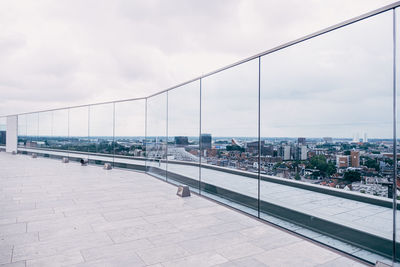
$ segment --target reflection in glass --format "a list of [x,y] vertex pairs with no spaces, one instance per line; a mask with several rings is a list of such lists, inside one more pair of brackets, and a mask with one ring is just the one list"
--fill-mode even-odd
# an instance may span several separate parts
[[[168,158],[167,175],[169,181],[188,185],[197,191],[199,188],[199,163],[200,159],[199,140],[200,106],[200,82],[199,80],[174,89],[168,92]],[[180,163],[185,162],[185,165]]]
[[27,138],[27,115],[23,114],[24,115],[18,115],[18,147],[25,147],[26,142]]
[[68,123],[69,125],[68,118],[68,109],[62,109],[60,110],[55,110],[52,115],[53,117],[53,126],[52,130],[53,138],[53,143],[51,144],[51,148],[59,150],[68,150],[69,142]]
[[5,145],[6,143],[6,130],[7,130],[6,128],[7,124],[6,119],[8,118],[4,117],[0,117],[0,145]]
[[258,191],[258,67],[260,62],[256,59],[202,79],[201,101],[202,105],[201,123],[202,127],[201,143],[202,165],[201,173],[202,191],[211,197],[221,199],[246,212],[256,215],[258,207],[257,203]]
[[26,147],[29,148],[34,148],[38,147],[37,140],[38,142],[38,128],[39,130],[38,124],[39,122],[38,117],[38,113],[31,113],[26,115],[27,121],[27,136]]
[[68,150],[70,151],[88,152],[89,146],[89,141],[88,134],[89,136],[88,127],[88,112],[89,108],[87,105],[86,107],[72,108],[69,109],[69,135]]
[[53,122],[53,114],[50,110],[50,112],[39,112],[38,115],[38,121],[39,119],[38,128],[38,134],[37,147],[40,148],[47,148],[51,147],[54,143],[52,138]]
[[[393,25],[395,28],[395,50],[396,56],[394,60],[396,71],[395,76],[396,84],[395,82],[396,90],[396,99],[397,107],[396,124],[397,146],[395,151],[398,159],[400,141],[399,138],[400,134],[399,127],[400,118],[399,109],[399,103],[400,80],[400,53],[399,49],[400,41],[400,29],[399,25],[400,19],[400,9],[398,7],[393,11],[395,12],[394,16],[395,20],[393,21]],[[396,242],[400,244],[400,231],[398,230],[400,225],[400,204],[399,206],[400,200],[400,195],[399,188],[400,182],[399,169],[399,163],[397,159],[397,178],[396,182],[397,186],[397,190],[394,190],[397,194],[392,194],[394,200],[395,198],[397,203],[396,220]],[[399,247],[396,251],[396,255],[397,259],[400,259],[400,251]],[[393,185],[392,188],[393,189]]]
[[163,93],[158,95],[151,97],[147,99],[147,124],[146,149],[146,167],[148,172],[160,178],[166,179],[166,171],[167,149],[167,114],[166,116],[167,108],[167,93]]
[[[133,164],[131,165],[124,165],[135,167],[135,165],[145,166],[145,145],[144,141],[145,137],[145,99],[142,100],[138,100],[115,103],[115,140],[114,144],[115,158],[115,162]],[[131,158],[131,160],[126,160],[126,158]]]
[[[110,104],[92,105],[90,106],[89,121],[89,140],[90,144],[87,150],[92,153],[103,154],[109,154],[114,155],[114,108],[112,103]],[[113,159],[109,157],[104,158],[99,158],[95,156],[89,156],[89,160],[90,159],[100,160],[94,162],[97,164],[102,164],[105,162],[113,162]]]
[[[392,223],[391,208],[384,204],[388,197],[388,184],[393,166],[393,161],[390,155],[392,139],[392,50],[391,13],[387,12],[282,50],[261,58],[261,139],[263,143],[261,158],[261,217],[267,220],[277,220],[271,217],[271,203],[280,205],[280,217],[299,224],[285,226],[292,230],[304,233],[303,225],[317,232],[327,234],[314,237],[319,241],[328,243],[326,235],[335,235],[339,239],[363,246],[375,252],[391,256]],[[365,252],[348,245],[344,245],[336,239],[329,243],[357,256],[364,257]],[[321,226],[321,220],[327,218],[333,224]],[[372,202],[371,199],[379,199],[383,202]],[[340,194],[332,194],[332,189]],[[301,217],[299,213],[308,215]]]

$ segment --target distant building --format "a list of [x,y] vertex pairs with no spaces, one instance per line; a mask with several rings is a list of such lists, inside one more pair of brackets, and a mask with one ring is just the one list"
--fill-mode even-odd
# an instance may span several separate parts
[[38,147],[37,142],[33,141],[27,141],[26,143],[26,147],[37,147],[37,145]]
[[349,156],[345,155],[337,155],[336,158],[336,164],[337,168],[345,168],[349,167]]
[[261,155],[264,156],[274,156],[274,146],[272,145],[265,145],[261,147]]
[[325,148],[317,148],[313,149],[313,150],[316,156],[317,155],[326,155],[328,152],[329,151]]
[[203,156],[206,157],[216,157],[218,153],[218,149],[212,148],[204,150],[204,152]]
[[[246,152],[253,153],[258,153],[259,149],[259,142],[257,141],[252,141],[254,142],[250,142],[246,143]],[[263,152],[263,149],[265,145],[265,141],[263,139],[260,143],[261,152],[262,150]]]
[[279,156],[284,160],[291,160],[291,146],[289,145],[283,145],[279,147],[278,156]]
[[295,147],[293,147],[293,151],[294,153],[293,158],[296,160],[307,160],[307,146],[303,145],[299,145]]
[[178,146],[187,146],[189,144],[188,139],[188,137],[186,136],[175,136],[175,144]]
[[332,137],[323,137],[323,141],[328,144],[334,143],[333,142],[333,141]]
[[353,141],[352,139],[351,143],[359,143],[360,142],[359,133],[355,133],[353,136]]
[[299,136],[298,141],[299,146],[301,144],[302,145],[306,145],[306,138],[302,137],[300,137]]
[[211,134],[201,134],[201,147],[203,150],[206,149],[211,149],[212,147],[212,138]]
[[358,168],[360,167],[360,152],[358,151],[352,150],[350,153],[351,161],[350,159],[351,167]]
[[0,131],[0,144],[6,144],[6,131]]
[[363,142],[366,143],[368,142],[367,133],[364,133],[364,135]]

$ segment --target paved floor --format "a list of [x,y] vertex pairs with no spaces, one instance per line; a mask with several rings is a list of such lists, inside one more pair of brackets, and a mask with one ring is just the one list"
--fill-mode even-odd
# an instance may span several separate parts
[[107,171],[97,166],[83,167],[76,163],[62,164],[60,161],[40,158],[36,159],[22,155],[11,155],[0,151],[0,262],[1,266],[362,266],[361,264],[329,250],[265,224],[216,203],[197,196],[183,199],[176,196],[176,187],[141,173],[115,169]]

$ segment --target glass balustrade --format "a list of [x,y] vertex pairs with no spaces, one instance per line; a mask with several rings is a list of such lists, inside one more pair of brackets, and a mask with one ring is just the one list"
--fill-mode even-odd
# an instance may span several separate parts
[[146,149],[145,142],[145,99],[135,100],[119,102],[115,102],[115,129],[114,152],[115,158],[114,165],[117,167],[127,168],[145,171],[145,163],[146,165],[145,156]]
[[166,173],[167,157],[167,102],[168,93],[166,92],[151,97],[147,99],[146,108],[146,138],[145,142],[146,148],[146,168],[147,172],[166,181],[167,177]]
[[[396,163],[393,155],[399,148],[393,146],[393,119],[393,86],[399,84],[399,69],[393,72],[395,64],[399,62],[398,47],[400,41],[397,27],[400,15],[398,9],[379,12],[370,17],[288,44],[149,97],[18,115],[18,147],[25,153],[40,152],[45,155],[69,156],[71,160],[89,159],[90,164],[111,163],[115,167],[142,171],[171,183],[189,186],[192,191],[279,226],[370,262],[382,259],[400,258],[399,203],[393,213],[393,202],[400,193],[392,187]],[[5,132],[6,118],[0,117],[0,133]],[[260,246],[265,246],[265,240],[259,239]],[[0,146],[5,142],[0,134]],[[394,44],[397,52],[394,59]],[[395,256],[393,246],[397,248]]]

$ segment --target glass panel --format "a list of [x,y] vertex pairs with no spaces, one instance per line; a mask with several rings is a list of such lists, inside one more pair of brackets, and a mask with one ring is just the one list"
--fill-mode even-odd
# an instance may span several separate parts
[[25,147],[26,142],[27,138],[27,115],[18,115],[18,147]]
[[150,173],[155,176],[166,180],[166,176],[167,140],[167,118],[166,114],[167,110],[167,93],[163,93],[147,99],[147,128],[146,151],[146,164],[148,173]]
[[[400,183],[399,172],[400,174],[399,158],[400,138],[399,140],[400,134],[399,128],[400,122],[400,115],[399,111],[400,101],[399,103],[400,98],[398,97],[400,92],[400,52],[399,48],[400,42],[400,24],[399,26],[400,18],[400,8],[395,8],[395,21],[396,29],[395,33],[396,39],[396,54],[395,63],[396,71],[395,75],[396,81],[396,97],[397,111],[396,122],[397,148],[396,152],[397,156],[397,177],[396,182],[397,186],[395,192],[391,194],[393,198],[396,198],[397,205],[396,216],[396,242],[399,243],[400,241],[400,211],[399,213],[400,207],[400,194],[399,190]],[[398,262],[400,258],[400,247],[397,247],[396,252],[396,256]],[[391,188],[393,192],[393,185]],[[393,183],[393,180],[390,181]]]
[[7,118],[5,117],[0,117],[0,145],[5,145],[6,143],[6,131],[7,121],[6,123]]
[[61,109],[63,110],[59,110],[53,111],[53,142],[51,148],[61,150],[68,150],[69,143],[68,124],[68,109]]
[[200,159],[199,140],[200,101],[200,81],[196,81],[172,90],[168,92],[168,158],[167,175],[169,181],[188,185],[193,189],[199,190],[199,163]]
[[[387,184],[392,168],[390,155],[392,130],[392,33],[392,15],[388,12],[348,26],[261,58],[261,138],[265,144],[262,150],[261,173],[261,217],[300,233],[309,235],[313,238],[359,257],[375,262],[380,257],[359,248],[363,247],[374,253],[391,256],[392,222]],[[282,217],[285,221],[277,220]]]
[[27,118],[27,136],[26,147],[29,148],[35,148],[39,145],[37,145],[38,133],[38,113],[36,113],[26,114]]
[[86,158],[89,147],[88,136],[88,113],[89,107],[88,106],[84,107],[74,108],[69,109],[69,149],[70,157],[75,155],[84,157]]
[[38,136],[37,147],[40,148],[46,148],[50,147],[53,143],[52,137],[53,121],[53,116],[52,112],[42,112],[38,113],[39,122],[38,131]]
[[[104,156],[89,156],[89,159],[95,160],[90,162],[98,164],[104,164],[104,162],[113,162],[113,138],[114,132],[113,119],[114,113],[113,104],[103,104],[101,105],[96,105],[90,106],[89,133],[89,140],[90,144],[89,148],[89,152],[93,153],[102,154]],[[111,156],[106,156],[103,154],[109,154]]]
[[257,215],[258,179],[258,71],[259,63],[257,59],[229,69],[206,78],[202,79],[202,121],[201,150],[202,158],[201,181],[202,193],[225,202],[246,212]]
[[115,104],[115,149],[115,166],[137,169],[144,171],[145,161],[145,146],[144,142],[145,134],[145,100],[137,100],[133,101],[121,102]]

